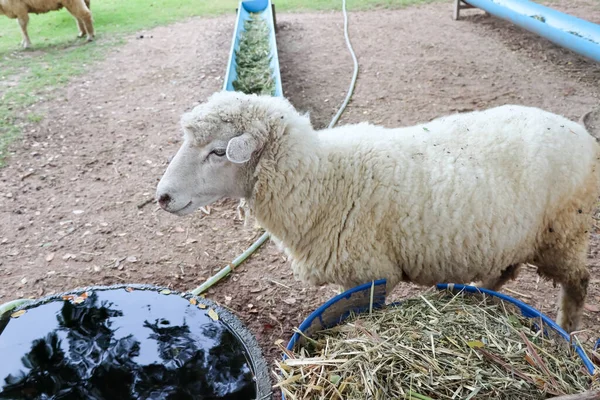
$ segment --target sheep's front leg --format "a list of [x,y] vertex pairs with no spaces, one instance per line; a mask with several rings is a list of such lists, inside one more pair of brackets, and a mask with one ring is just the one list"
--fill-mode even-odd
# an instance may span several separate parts
[[22,43],[23,48],[27,48],[31,47],[31,42],[28,35],[27,31],[27,27],[29,19],[28,14],[27,12],[26,12],[18,16],[18,22],[20,26],[22,33]]
[[552,249],[548,253],[541,256],[541,262],[538,263],[538,273],[543,276],[556,282],[560,283],[561,287],[556,321],[567,333],[571,333],[579,328],[589,284],[590,280],[590,273],[586,266],[587,252],[583,249],[574,254],[567,252],[557,252]]

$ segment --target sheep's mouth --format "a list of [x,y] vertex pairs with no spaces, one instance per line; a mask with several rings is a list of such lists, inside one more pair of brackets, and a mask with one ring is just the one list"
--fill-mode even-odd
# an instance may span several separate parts
[[177,210],[171,212],[176,215],[181,216],[188,214],[193,211],[194,211],[193,201],[191,199],[188,204],[181,208]]

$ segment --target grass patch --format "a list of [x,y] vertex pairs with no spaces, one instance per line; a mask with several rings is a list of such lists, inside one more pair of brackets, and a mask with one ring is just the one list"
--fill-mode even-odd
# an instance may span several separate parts
[[28,114],[27,115],[27,121],[29,121],[31,123],[39,123],[43,119],[43,115],[33,112]]
[[[30,14],[28,30],[32,43],[32,48],[23,52],[20,47],[21,33],[17,21],[0,15],[0,168],[6,156],[6,148],[19,134],[24,124],[41,122],[42,115],[27,116],[24,110],[43,99],[49,98],[57,87],[63,86],[73,77],[83,73],[96,61],[102,59],[110,48],[123,42],[126,34],[196,16],[212,16],[230,12],[233,21],[238,0],[91,0],[91,6],[96,34],[96,41],[85,45],[85,39],[76,38],[78,31],[74,18],[64,9],[43,14]],[[341,0],[274,0],[276,11],[341,10]],[[431,2],[437,0],[347,0],[348,10],[364,10],[374,8],[398,8],[415,4]]]

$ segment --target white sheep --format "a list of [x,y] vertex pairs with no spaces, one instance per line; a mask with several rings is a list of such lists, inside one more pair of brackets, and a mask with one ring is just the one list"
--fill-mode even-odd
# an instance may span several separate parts
[[27,31],[27,27],[29,19],[29,13],[41,14],[62,9],[63,5],[75,18],[77,22],[79,31],[78,37],[82,37],[87,34],[87,41],[92,41],[94,37],[94,31],[92,17],[90,9],[90,0],[0,0],[0,15],[5,15],[10,18],[17,18],[22,32],[22,45],[25,49],[31,46],[31,42]]
[[308,117],[299,114],[286,99],[221,91],[182,117],[184,141],[158,185],[156,194],[160,207],[180,217],[223,198],[246,198],[256,221],[286,248],[296,277],[315,285],[333,283],[348,288],[376,279],[386,278],[389,290],[402,280],[428,286],[441,282],[467,283],[481,280],[483,286],[497,291],[508,279],[516,277],[520,264],[529,263],[536,265],[541,276],[562,284],[557,322],[569,332],[578,328],[590,276],[585,264],[592,213],[600,192],[600,147],[582,125],[539,109],[513,105],[449,116],[411,127],[388,129],[364,123],[314,131]]

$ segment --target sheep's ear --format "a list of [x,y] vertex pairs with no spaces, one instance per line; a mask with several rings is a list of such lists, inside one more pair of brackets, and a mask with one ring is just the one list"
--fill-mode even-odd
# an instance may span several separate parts
[[226,149],[226,155],[230,162],[241,164],[248,162],[251,158],[254,151],[257,150],[258,144],[256,140],[247,133],[236,137],[232,138],[229,142]]

